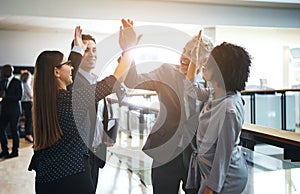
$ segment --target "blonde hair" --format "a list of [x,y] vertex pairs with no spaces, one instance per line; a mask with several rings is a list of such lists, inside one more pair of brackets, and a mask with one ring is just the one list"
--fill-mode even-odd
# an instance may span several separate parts
[[[208,57],[208,56],[213,49],[214,47],[212,40],[207,36],[205,35],[201,35],[200,46],[200,52],[201,56],[200,57],[200,62],[201,60],[202,59]],[[190,41],[197,41],[197,36],[193,36],[192,40]]]

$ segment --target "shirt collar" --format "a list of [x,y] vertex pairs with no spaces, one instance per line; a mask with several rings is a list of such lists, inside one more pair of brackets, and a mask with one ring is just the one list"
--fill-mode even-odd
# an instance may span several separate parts
[[11,76],[7,78],[8,82],[9,84],[10,82],[14,77],[13,73]]
[[90,84],[95,84],[98,78],[98,76],[92,73],[87,72],[80,68],[79,69],[78,71],[82,74],[84,78],[88,80]]

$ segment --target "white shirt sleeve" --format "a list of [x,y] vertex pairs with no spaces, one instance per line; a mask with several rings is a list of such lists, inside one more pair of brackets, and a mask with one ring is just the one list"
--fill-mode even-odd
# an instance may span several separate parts
[[85,51],[79,46],[74,45],[72,49],[72,51],[80,54],[83,56],[83,55]]

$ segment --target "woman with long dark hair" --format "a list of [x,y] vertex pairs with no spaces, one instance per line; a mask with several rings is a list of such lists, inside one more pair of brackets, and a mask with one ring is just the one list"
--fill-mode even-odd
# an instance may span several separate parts
[[[136,35],[132,28],[132,22],[122,19],[123,28],[120,28],[120,45],[123,50],[123,56],[113,75],[105,78],[90,87],[82,88],[72,92],[67,90],[67,86],[73,83],[72,76],[72,70],[77,70],[81,61],[82,55],[74,51],[78,50],[84,51],[86,46],[82,41],[82,31],[80,27],[76,27],[74,41],[76,49],[74,47],[68,61],[60,51],[43,51],[38,57],[36,61],[35,67],[33,89],[33,108],[34,154],[28,170],[36,170],[35,188],[37,193],[56,193],[88,194],[94,193],[95,189],[92,182],[88,162],[89,153],[85,141],[85,137],[78,128],[76,118],[84,118],[83,111],[89,103],[93,103],[102,99],[113,92],[116,87],[120,87],[120,83],[118,80],[122,79],[123,74],[127,72],[131,61],[127,49],[137,43]],[[73,103],[79,98],[81,103],[74,107]]]

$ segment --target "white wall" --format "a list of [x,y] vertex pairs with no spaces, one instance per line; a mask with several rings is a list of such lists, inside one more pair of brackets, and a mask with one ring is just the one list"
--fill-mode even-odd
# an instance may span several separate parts
[[[226,41],[240,45],[246,48],[253,58],[253,62],[251,70],[251,75],[249,79],[248,85],[259,85],[259,78],[265,78],[268,82],[268,86],[275,88],[289,87],[284,81],[288,75],[284,73],[288,67],[284,66],[284,48],[289,47],[300,47],[300,29],[275,28],[255,27],[244,27],[222,26],[217,26],[212,31],[210,27],[210,34],[213,34],[216,44]],[[8,63],[17,66],[34,66],[35,59],[40,52],[47,49],[59,50],[68,55],[70,48],[70,44],[73,37],[73,31],[30,32],[24,31],[0,31],[0,40],[1,44],[0,53],[0,66]],[[109,35],[104,34],[96,34],[92,32],[98,43]],[[183,45],[185,40],[177,44],[184,46]],[[149,35],[145,35],[144,37],[145,41]],[[180,52],[180,46],[177,46]],[[150,38],[147,43],[151,40],[151,36]],[[175,40],[177,39],[171,36]]]
[[287,77],[289,75],[284,72],[289,68],[284,63],[284,48],[287,47],[291,48],[296,47],[300,47],[300,29],[277,28],[241,27],[221,26],[217,26],[215,33],[215,40],[216,44],[220,44],[224,41],[237,44],[246,48],[253,58],[251,72],[249,80],[247,85],[260,85],[259,79],[263,78],[267,79],[268,85],[270,87],[280,89],[278,88],[289,87],[284,81]]
[[[0,30],[0,40],[1,44],[0,51],[0,66],[6,64],[10,64],[14,66],[33,66],[38,55],[44,50],[58,50],[63,52],[67,57],[71,49],[71,42],[73,38],[73,31],[63,30],[56,31],[52,30],[46,31],[6,31]],[[174,28],[159,26],[142,26],[136,28],[137,34],[143,34],[143,37],[140,42],[139,46],[150,47],[146,45],[153,45],[166,47],[166,50],[173,50],[178,55],[178,59],[172,60],[179,63],[179,57],[186,42],[192,38],[189,34]],[[100,74],[104,71],[104,76],[113,73],[114,69],[117,64],[117,59],[121,52],[118,42],[118,33],[110,34],[99,34],[87,31],[83,28],[83,33],[91,34],[96,39],[97,45],[98,58],[95,73]],[[156,56],[147,52],[144,54],[148,61],[156,60]],[[108,62],[112,60],[112,66],[108,66]],[[167,62],[168,61],[161,61],[160,63]],[[151,71],[148,67],[146,71]]]
[[[6,64],[10,64],[14,66],[34,66],[35,61],[39,53],[40,53],[44,50],[58,50],[62,52],[68,56],[71,48],[71,42],[73,39],[73,31],[48,32],[37,32],[29,31],[31,32],[23,31],[0,31],[0,40],[1,44],[0,51],[0,66]],[[100,39],[104,37],[104,35],[94,35],[96,39]]]
[[[294,45],[299,47],[300,30],[300,13],[299,8],[292,9],[288,8],[252,7],[242,6],[214,5],[207,4],[185,3],[154,1],[114,0],[109,1],[99,0],[82,1],[66,0],[62,1],[56,0],[52,0],[50,4],[48,0],[28,0],[24,1],[14,0],[0,0],[0,22],[7,17],[14,16],[25,16],[76,19],[93,19],[118,20],[123,17],[128,17],[137,21],[158,22],[188,24],[193,24],[205,26],[218,26],[215,34],[216,42],[228,41],[239,44],[247,48],[254,58],[249,84],[259,85],[259,78],[266,78],[270,87],[280,88],[284,86],[284,81],[283,72],[284,72],[282,51],[284,47],[289,47]],[[25,66],[33,66],[37,56],[42,50],[49,49],[58,49],[62,51],[66,54],[69,52],[70,45],[73,35],[73,31],[49,31],[45,32],[39,31],[0,31],[0,66],[7,63],[14,65]],[[99,43],[107,34],[96,35],[92,32]],[[275,27],[271,28],[233,27],[223,25],[238,26],[246,26]],[[65,24],[58,19],[59,27]]]

